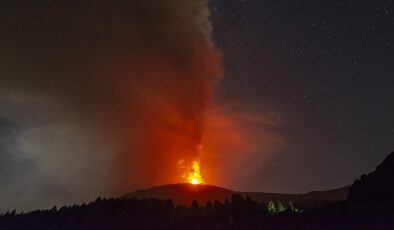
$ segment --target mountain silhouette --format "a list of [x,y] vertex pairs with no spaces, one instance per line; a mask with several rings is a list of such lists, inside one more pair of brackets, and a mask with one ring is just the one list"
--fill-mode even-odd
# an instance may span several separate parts
[[[286,194],[251,192],[239,192],[211,185],[173,184],[158,186],[143,190],[137,190],[119,198],[98,198],[94,201],[86,204],[65,206],[60,208],[54,207],[49,210],[38,210],[26,213],[18,213],[14,210],[0,215],[0,229],[301,229],[305,230],[314,229],[394,229],[394,199],[394,153],[391,153],[371,174],[364,175],[349,188],[349,186],[327,191],[315,191],[303,194]],[[208,200],[213,202],[205,204]]]
[[285,203],[291,202],[302,206],[302,208],[316,207],[333,202],[342,201],[346,199],[349,187],[348,186],[326,191],[314,191],[302,194],[286,194],[257,192],[241,192],[206,184],[200,185],[195,185],[184,183],[178,184],[171,184],[153,187],[145,190],[137,190],[123,196],[123,198],[146,198],[169,199],[173,200],[174,204],[189,206],[193,200],[195,200],[204,205],[209,201],[213,201],[217,200],[223,202],[227,199],[231,198],[232,194],[239,194],[243,196],[248,195],[253,200],[259,202],[267,203],[270,201],[279,201]]

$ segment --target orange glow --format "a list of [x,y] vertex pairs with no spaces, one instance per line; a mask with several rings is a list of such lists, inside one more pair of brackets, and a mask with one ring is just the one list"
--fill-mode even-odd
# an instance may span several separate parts
[[192,164],[192,171],[188,173],[187,180],[190,183],[195,185],[199,184],[203,184],[204,182],[204,181],[200,172],[200,168],[199,163],[198,161],[194,160]]

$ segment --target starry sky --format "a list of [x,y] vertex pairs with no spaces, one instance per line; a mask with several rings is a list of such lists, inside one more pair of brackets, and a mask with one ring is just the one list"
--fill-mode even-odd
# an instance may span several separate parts
[[[212,0],[211,7],[215,43],[223,50],[224,60],[224,76],[217,101],[235,101],[251,113],[264,113],[276,111],[273,119],[281,120],[283,125],[279,132],[286,140],[285,148],[273,155],[268,162],[260,166],[260,172],[254,181],[262,181],[257,187],[267,191],[296,192],[331,188],[349,184],[362,174],[372,171],[394,148],[394,3],[390,1],[272,1],[246,0],[228,1]],[[246,182],[240,186],[252,189]],[[260,154],[264,157],[264,149]]]
[[394,148],[394,1],[388,1],[192,0],[163,0],[61,1],[39,0],[33,2],[15,1],[0,1],[0,125],[0,212],[13,209],[28,210],[90,201],[99,196],[116,197],[134,190],[162,184],[185,182],[184,177],[194,159],[199,161],[205,182],[235,190],[296,193],[330,189],[350,184],[361,175],[372,171]]

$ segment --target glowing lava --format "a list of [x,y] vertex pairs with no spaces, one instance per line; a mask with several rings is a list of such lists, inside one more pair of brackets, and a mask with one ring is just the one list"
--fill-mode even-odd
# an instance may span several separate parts
[[190,183],[195,185],[202,184],[204,183],[204,179],[203,181],[200,171],[199,161],[194,160],[192,164],[192,172],[188,173],[187,177],[187,181]]

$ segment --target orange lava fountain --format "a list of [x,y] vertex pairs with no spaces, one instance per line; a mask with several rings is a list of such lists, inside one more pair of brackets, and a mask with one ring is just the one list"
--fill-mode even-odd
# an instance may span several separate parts
[[194,160],[192,164],[192,172],[188,173],[187,177],[187,181],[190,183],[196,185],[205,183],[204,182],[204,181],[200,172],[200,168],[199,163],[198,161]]

